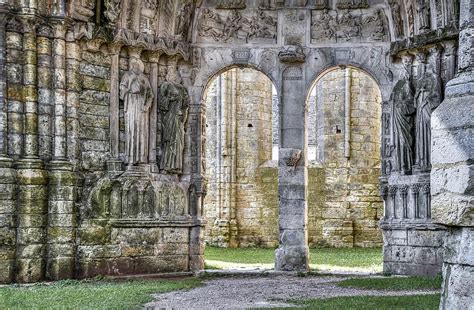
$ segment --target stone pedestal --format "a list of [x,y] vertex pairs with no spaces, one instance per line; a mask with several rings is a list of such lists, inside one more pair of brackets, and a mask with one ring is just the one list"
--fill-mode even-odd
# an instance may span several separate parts
[[17,162],[18,200],[18,208],[16,267],[16,281],[22,283],[28,283],[41,281],[45,279],[46,253],[46,228],[48,208],[48,174],[44,167],[43,162],[38,159],[24,159]]
[[47,232],[48,238],[48,249],[47,278],[51,280],[57,280],[74,278],[75,264],[75,239],[76,217],[76,210],[75,205],[76,201],[77,179],[76,175],[72,170],[72,165],[66,161],[54,161],[49,163],[49,199],[48,222]]
[[15,256],[16,248],[15,244],[16,240],[16,172],[13,168],[13,161],[6,157],[0,157],[0,283],[11,283],[14,279]]

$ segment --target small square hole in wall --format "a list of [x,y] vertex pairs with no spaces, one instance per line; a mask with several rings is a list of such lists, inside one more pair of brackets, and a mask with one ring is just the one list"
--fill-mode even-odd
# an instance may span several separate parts
[[248,124],[248,128],[253,128],[253,125],[252,124]]
[[336,126],[335,130],[336,134],[340,134],[342,132],[340,128],[338,127],[340,126]]

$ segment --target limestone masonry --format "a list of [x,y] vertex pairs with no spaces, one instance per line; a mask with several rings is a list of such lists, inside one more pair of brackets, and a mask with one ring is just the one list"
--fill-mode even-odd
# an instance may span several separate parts
[[428,276],[443,272],[442,310],[474,307],[474,215],[472,182],[474,87],[474,2],[470,0],[85,0],[0,0],[0,283],[22,283],[106,275],[134,275],[173,272],[198,272],[204,268],[203,252],[206,242],[222,246],[277,246],[274,269],[282,271],[307,271],[309,246],[375,246],[383,243],[385,273]]

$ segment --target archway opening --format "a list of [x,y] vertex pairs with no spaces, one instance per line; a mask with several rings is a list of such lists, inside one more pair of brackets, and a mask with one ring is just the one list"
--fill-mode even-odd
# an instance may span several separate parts
[[[204,103],[206,107],[206,175],[208,182],[207,194],[204,201],[203,216],[208,222],[205,233],[206,251],[206,260],[211,267],[230,268],[246,267],[251,268],[273,268],[273,251],[278,245],[278,195],[277,191],[278,175],[276,159],[278,152],[278,101],[275,88],[271,80],[261,72],[249,67],[241,68],[233,67],[226,70],[211,79],[204,92]],[[225,263],[219,261],[218,255],[226,255],[221,248],[241,248],[242,262],[236,257]],[[265,253],[266,259],[252,261],[252,250],[259,247],[258,253]]]
[[381,174],[381,156],[380,152],[381,138],[381,93],[377,82],[366,72],[354,67],[336,67],[326,71],[317,78],[313,85],[307,100],[308,110],[308,157],[309,161],[308,176],[308,241],[310,247],[361,248],[373,248],[369,250],[362,249],[353,251],[367,257],[374,262],[373,270],[381,271],[382,253],[381,247],[383,243],[381,231],[378,227],[378,222],[383,215],[383,201],[379,195],[379,178]]

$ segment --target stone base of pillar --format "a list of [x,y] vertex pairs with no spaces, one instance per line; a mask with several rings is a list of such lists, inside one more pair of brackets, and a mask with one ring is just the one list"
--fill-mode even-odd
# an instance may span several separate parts
[[199,223],[199,226],[194,226],[196,227],[191,228],[190,235],[190,241],[189,264],[189,270],[196,273],[204,269],[204,251],[205,247],[204,242],[204,226],[203,228],[204,223]]
[[16,204],[15,200],[16,190],[16,172],[13,168],[14,160],[0,155],[0,214],[5,220],[0,222],[0,239],[2,242],[0,245],[0,283],[4,284],[13,282],[14,278],[15,255],[16,249]]
[[18,207],[17,216],[18,220],[17,229],[16,275],[16,281],[20,283],[29,283],[41,281],[45,279],[46,254],[46,236],[48,193],[47,185],[48,179],[48,174],[44,167],[42,160],[35,158],[26,158],[17,162],[18,198]]
[[441,305],[440,309],[466,309],[474,305],[474,229],[471,227],[452,227],[448,229],[445,247],[446,251],[443,268],[443,279],[444,279],[442,291]]
[[304,272],[309,270],[309,246],[295,246],[281,245],[275,252],[275,270],[282,271],[291,271]]
[[106,163],[107,171],[112,172],[123,171],[123,163],[121,160],[117,159],[108,159]]
[[49,163],[48,168],[50,172],[49,177],[49,189],[48,222],[47,236],[48,248],[47,247],[48,258],[46,271],[48,280],[57,280],[74,278],[75,268],[75,240],[76,214],[75,205],[77,185],[77,178],[72,169],[72,165],[68,161],[58,160]]

